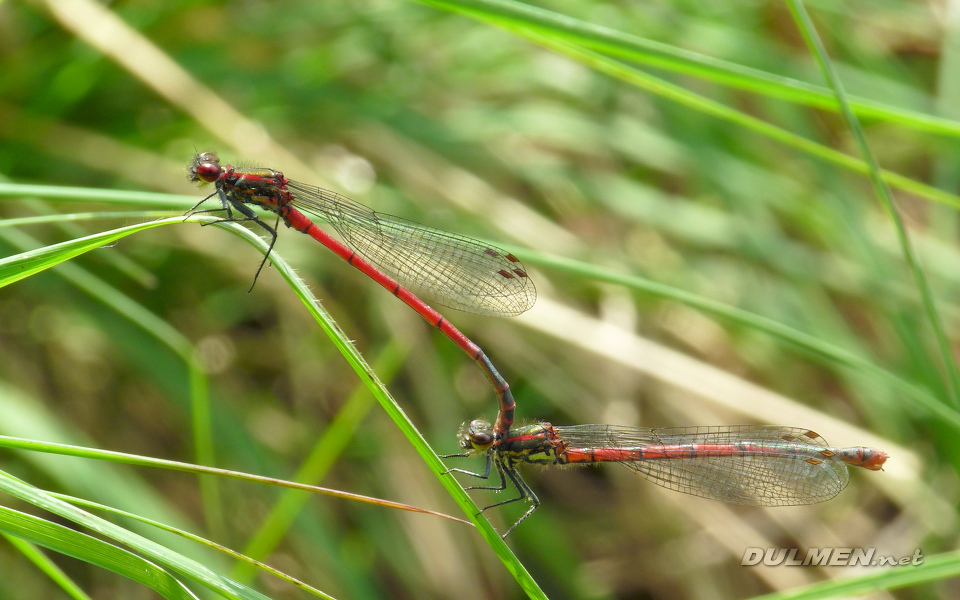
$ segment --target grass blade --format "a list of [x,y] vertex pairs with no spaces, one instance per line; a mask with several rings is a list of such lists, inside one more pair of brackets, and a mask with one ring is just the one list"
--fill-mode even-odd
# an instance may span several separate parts
[[845,93],[842,84],[801,0],[789,0],[787,4],[811,52],[814,56],[825,78],[834,92],[842,115],[853,133],[865,163],[870,167],[868,172],[875,191],[891,218],[901,250],[912,274],[923,303],[924,311],[934,333],[947,376],[949,394],[954,408],[960,408],[960,373],[954,360],[952,351],[929,284],[920,265],[890,190],[882,175],[878,162],[865,138],[864,133]]
[[[559,42],[568,42],[614,57],[678,73],[697,76],[705,80],[771,97],[829,110],[837,110],[834,93],[829,89],[803,81],[755,69],[619,31],[535,6],[509,0],[417,0],[424,4],[471,17],[508,29],[525,29]],[[850,97],[850,106],[858,116],[892,121],[904,126],[941,135],[960,136],[959,122],[862,98]]]

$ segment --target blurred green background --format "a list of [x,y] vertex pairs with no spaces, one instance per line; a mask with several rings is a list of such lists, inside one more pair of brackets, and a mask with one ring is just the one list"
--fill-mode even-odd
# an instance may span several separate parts
[[[861,568],[740,567],[746,547],[873,547],[884,556],[936,555],[956,549],[960,423],[941,354],[889,217],[866,176],[696,105],[696,95],[859,159],[851,132],[837,111],[802,103],[800,89],[775,96],[718,81],[721,67],[696,57],[706,74],[624,55],[619,69],[661,78],[686,94],[687,103],[486,22],[408,0],[241,2],[34,0],[0,3],[0,174],[6,182],[81,187],[90,194],[82,200],[8,192],[0,205],[1,218],[163,208],[179,215],[203,196],[187,182],[184,166],[196,150],[216,149],[225,160],[278,168],[292,178],[330,188],[381,211],[502,245],[522,258],[540,293],[536,308],[513,320],[444,312],[453,323],[483,347],[515,391],[519,420],[656,426],[758,423],[811,427],[833,444],[879,446],[892,456],[884,473],[855,472],[842,495],[824,505],[778,509],[731,507],[662,490],[622,468],[522,470],[544,505],[507,540],[536,582],[553,598],[741,598],[872,572]],[[150,229],[0,290],[0,433],[292,478],[312,452],[330,461],[320,485],[461,515],[454,503],[273,268],[247,293],[261,254],[219,228],[187,224]],[[338,598],[520,598],[524,592],[471,526],[343,500],[309,495],[291,527],[263,523],[282,493],[261,485],[3,449],[2,469],[37,486],[94,500],[179,526],[264,561]],[[895,198],[932,289],[949,346],[958,345],[959,235],[960,42],[954,4],[864,1],[809,6],[847,91],[882,108],[863,116],[867,140],[884,168],[940,191],[895,188]],[[309,238],[284,228],[276,249],[307,282],[438,454],[454,452],[460,422],[496,416],[493,393],[472,362],[404,305]],[[730,2],[541,2],[537,5],[601,27],[793,80],[824,83],[785,4],[737,0]],[[3,256],[144,220],[131,216],[0,227]],[[0,599],[66,597],[16,546],[0,541],[0,587]],[[152,597],[148,588],[100,568],[51,552],[54,561],[92,597]],[[232,563],[207,549],[119,520],[225,574]],[[955,582],[945,579],[870,597],[935,598],[959,593]],[[100,188],[181,194],[164,203],[133,198],[122,204],[97,201]],[[271,598],[308,597],[289,583],[234,573]],[[198,387],[209,386],[212,432],[197,433]],[[501,532],[526,509],[519,504],[486,513]],[[340,445],[326,436],[338,416],[347,423]],[[482,2],[467,2],[489,18],[504,18]],[[4,505],[44,514],[5,495]],[[563,35],[546,27],[540,33],[560,44]],[[495,497],[477,492],[481,507]]]

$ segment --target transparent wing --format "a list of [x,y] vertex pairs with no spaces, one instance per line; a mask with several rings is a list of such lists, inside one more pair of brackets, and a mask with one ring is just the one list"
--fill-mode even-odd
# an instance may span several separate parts
[[[583,425],[556,428],[558,435],[567,442],[568,448],[603,449],[644,449],[646,454],[658,458],[644,458],[637,452],[636,459],[617,461],[653,482],[668,489],[724,502],[761,506],[786,506],[818,503],[833,498],[848,484],[849,476],[846,465],[830,452],[822,452],[827,446],[823,438],[807,429],[788,427],[750,426],[691,427],[650,429],[605,425]],[[682,445],[684,452],[676,452]]]
[[519,260],[507,252],[474,239],[431,228],[400,218],[375,212],[339,194],[313,186],[291,181],[288,186],[295,196],[294,206],[327,221],[343,239],[345,244],[395,279],[416,295],[428,298],[443,306],[487,316],[515,316],[531,308],[536,301],[536,289]]

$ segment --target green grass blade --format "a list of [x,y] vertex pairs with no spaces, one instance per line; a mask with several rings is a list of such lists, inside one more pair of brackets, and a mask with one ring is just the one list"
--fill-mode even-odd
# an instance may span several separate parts
[[[123,232],[127,235],[158,224],[183,222],[183,217],[179,216],[92,235],[56,245],[62,249],[49,251],[49,257],[37,264],[37,272],[58,264],[60,276],[141,328],[163,343],[180,357],[188,372],[190,402],[195,453],[200,464],[216,465],[210,408],[209,381],[192,343],[175,329],[137,302],[75,264],[59,264],[76,256],[77,248],[72,243],[82,239],[88,241],[80,244],[79,253],[99,246],[98,236],[112,237],[114,232]],[[215,479],[203,478],[200,482],[203,498],[205,518],[212,531],[220,535],[226,530],[223,521],[222,499]],[[19,248],[38,248],[40,242],[17,230],[2,230],[0,238]],[[29,250],[23,253],[0,261],[11,261],[11,268],[15,273],[20,260],[30,265],[29,256],[38,251]],[[0,278],[0,287],[5,285]]]
[[[722,60],[587,22],[542,8],[510,0],[417,0],[423,4],[464,15],[505,28],[524,29],[555,40],[572,43],[618,58],[678,73],[697,76],[705,80],[771,97],[829,110],[837,110],[834,93],[827,88]],[[850,102],[853,111],[859,116],[891,121],[903,126],[942,135],[960,136],[960,122],[888,105],[867,99],[851,97]]]
[[[293,480],[300,483],[317,485],[323,478],[352,440],[363,419],[367,416],[373,405],[374,398],[364,386],[358,386],[337,413],[302,464]],[[270,510],[258,529],[250,538],[244,550],[244,554],[255,559],[268,556],[280,543],[307,502],[309,495],[293,490],[284,492]],[[390,342],[374,361],[374,371],[389,381],[399,369],[406,354],[395,342]],[[238,580],[246,580],[254,572],[248,563],[238,565],[232,573]]]
[[[526,569],[486,519],[481,515],[477,506],[453,476],[446,474],[447,468],[360,354],[352,343],[322,306],[307,286],[284,261],[276,260],[274,252],[270,259],[304,305],[374,396],[383,409],[394,422],[428,466],[435,473],[454,500],[459,505],[519,584],[531,598],[546,598],[542,591]],[[265,241],[237,225],[260,250],[266,253],[267,246]]]
[[[804,591],[813,581],[878,573],[737,567],[745,547],[768,547],[763,538],[803,543],[813,530],[846,546],[874,539],[884,554],[895,554],[890,527],[943,553],[955,520],[950,473],[960,472],[960,424],[920,296],[881,207],[862,191],[871,167],[852,146],[836,100],[781,5],[760,3],[546,3],[535,0],[426,0],[375,4],[295,0],[278,13],[267,3],[115,3],[69,0],[87,11],[62,11],[62,3],[5,3],[16,52],[0,53],[6,93],[0,102],[0,177],[86,187],[0,185],[0,258],[39,247],[22,236],[26,231],[49,244],[165,215],[118,213],[146,207],[182,212],[204,196],[185,181],[183,164],[195,150],[220,149],[235,164],[278,168],[289,177],[335,190],[385,213],[483,239],[509,240],[544,252],[545,263],[529,264],[542,304],[518,320],[449,314],[506,372],[522,420],[662,426],[748,421],[812,427],[833,442],[868,443],[890,453],[886,473],[852,474],[850,486],[828,505],[770,511],[741,509],[665,493],[612,465],[586,469],[526,469],[523,474],[545,505],[506,541],[551,597],[629,597],[645,590],[737,597],[737,589]],[[412,312],[308,239],[283,228],[278,246],[375,369],[362,386],[271,267],[247,295],[255,262],[247,245],[196,222],[123,239],[0,292],[0,434],[170,458],[310,481],[329,469],[321,484],[446,507],[446,496],[375,407],[365,387],[384,381],[423,437],[445,450],[464,416],[494,410],[489,388],[469,360]],[[198,533],[256,558],[273,548],[276,565],[296,564],[296,576],[343,597],[445,597],[457,593],[524,597],[480,536],[465,528],[294,491],[187,473],[158,472],[34,451],[0,449],[23,479]],[[960,144],[958,35],[931,4],[873,3],[868,16],[854,4],[820,3],[811,11],[880,163],[885,168],[953,346],[958,330]],[[272,579],[237,579],[243,567],[195,542],[77,504],[270,596],[297,593]],[[8,550],[0,596],[16,597],[23,581],[56,597],[62,585]],[[141,587],[112,572],[20,542],[68,566],[75,579]],[[411,349],[394,383],[374,358],[387,342]],[[957,573],[947,567],[907,593],[936,595]],[[2,503],[136,551],[9,497]],[[669,560],[687,546],[705,550],[710,561]],[[179,192],[190,196],[101,191],[92,186]],[[363,413],[382,436],[350,433]],[[483,512],[495,525],[521,506]],[[217,595],[160,566],[205,598]],[[286,32],[303,30],[308,43],[283,43]],[[53,209],[24,193],[56,198]],[[342,404],[355,389],[363,402]],[[494,494],[469,492],[478,504]],[[562,255],[584,262],[564,267]]]
[[[543,46],[568,56],[599,71],[642,89],[669,99],[693,109],[730,122],[830,163],[859,174],[869,174],[869,167],[865,162],[749,115],[603,55],[523,29],[518,28],[515,32]],[[881,174],[883,181],[900,190],[955,208],[960,208],[960,197],[885,169]]]
[[[170,599],[193,599],[197,598],[185,585],[165,570],[133,553],[88,535],[38,517],[0,506],[0,530],[6,533],[54,551],[89,563],[114,572],[151,588],[164,597]],[[0,474],[0,480],[9,480],[7,474]]]
[[679,302],[703,312],[750,329],[762,332],[827,364],[840,365],[865,373],[882,381],[902,393],[919,407],[933,414],[956,429],[960,430],[960,413],[947,406],[928,390],[921,388],[874,364],[862,356],[770,319],[660,283],[636,275],[619,273],[593,265],[569,259],[514,247],[513,252],[527,262],[560,270],[566,273],[618,285],[642,293]]
[[0,436],[0,447],[93,459],[144,467],[149,467],[197,474],[210,475],[316,493],[334,497],[447,518],[459,522],[465,521],[444,514],[399,503],[342,491],[269,477],[218,468],[119,452],[58,443],[32,440],[8,436]]
[[[526,21],[510,19],[501,20],[497,18],[500,12],[471,12],[470,14],[489,24],[501,27],[574,59],[599,71],[637,87],[672,100],[682,105],[733,123],[836,165],[861,174],[869,174],[870,166],[865,162],[771,124],[637,69],[604,55],[566,41],[566,36],[554,35],[556,30],[528,26]],[[960,208],[960,197],[893,172],[881,171],[882,180],[896,188],[954,208]],[[436,2],[439,7],[452,8],[446,2]],[[477,0],[477,4],[486,4],[492,0]],[[494,0],[498,6],[508,4],[500,0]],[[512,7],[523,6],[516,3],[509,3]],[[435,0],[420,0],[433,4]]]
[[53,497],[43,491],[5,474],[0,477],[0,490],[33,505],[53,513],[125,545],[138,553],[146,556],[166,569],[174,571],[197,582],[226,597],[247,600],[267,600],[265,596],[216,572],[197,562],[143,537]]
[[109,245],[129,235],[159,226],[183,222],[183,218],[162,219],[119,228],[48,246],[0,259],[0,288],[11,284],[95,249]]
[[143,523],[164,531],[174,534],[225,554],[234,559],[255,569],[259,569],[293,585],[311,594],[321,598],[332,600],[331,596],[303,582],[265,564],[235,551],[184,530],[164,524],[152,519],[94,502],[51,492],[52,496],[70,503],[107,512]]
[[[274,265],[292,287],[294,291],[390,416],[439,478],[520,584],[533,597],[542,597],[542,592],[516,557],[486,520],[480,515],[477,507],[453,477],[445,475],[446,467],[388,392],[352,344],[322,307],[306,286],[287,264],[272,253],[270,258]],[[131,234],[158,226],[183,222],[183,218],[174,218],[129,226],[92,235],[20,254],[0,260],[0,288],[49,268],[94,249],[110,244]],[[246,239],[265,253],[267,248],[265,242],[248,229],[232,223],[217,223],[221,226]],[[217,222],[213,217],[190,217],[192,221]]]
[[24,556],[33,563],[63,590],[67,595],[76,600],[92,600],[68,575],[34,544],[22,538],[13,536],[7,533],[3,533],[3,537]]
[[833,598],[846,598],[863,596],[876,591],[897,589],[932,582],[945,581],[960,576],[960,552],[952,552],[933,556],[924,557],[921,565],[912,564],[882,569],[864,576],[830,580],[783,592],[756,597],[752,600],[825,600]]
[[92,220],[101,221],[105,219],[135,219],[142,220],[172,218],[183,214],[180,212],[160,210],[156,211],[101,211],[81,213],[60,213],[28,217],[5,219],[0,220],[0,228],[24,227],[28,226],[52,223],[57,224],[67,221],[88,221]]
[[91,202],[135,206],[139,207],[148,206],[173,210],[184,211],[196,202],[196,198],[174,194],[150,192],[117,190],[83,187],[78,187],[0,182],[0,197],[13,197],[17,198],[33,196],[57,200]]
[[920,265],[890,190],[882,176],[880,167],[866,139],[859,121],[852,109],[841,82],[808,14],[802,2],[798,0],[789,0],[787,4],[811,52],[814,56],[825,78],[834,92],[842,115],[853,133],[865,162],[869,167],[869,174],[875,191],[886,209],[892,221],[902,253],[913,276],[921,297],[925,313],[933,330],[947,376],[949,394],[955,408],[960,408],[960,373],[953,358],[953,354],[928,281]]

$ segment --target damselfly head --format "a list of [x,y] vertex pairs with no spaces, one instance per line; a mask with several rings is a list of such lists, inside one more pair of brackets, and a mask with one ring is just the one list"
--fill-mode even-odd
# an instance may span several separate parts
[[459,445],[465,450],[472,452],[482,452],[487,450],[495,441],[495,437],[490,423],[482,419],[477,419],[462,425],[458,433]]
[[195,155],[187,167],[188,175],[191,182],[197,182],[201,184],[211,183],[217,180],[221,174],[221,170],[219,158],[215,152],[202,152]]

